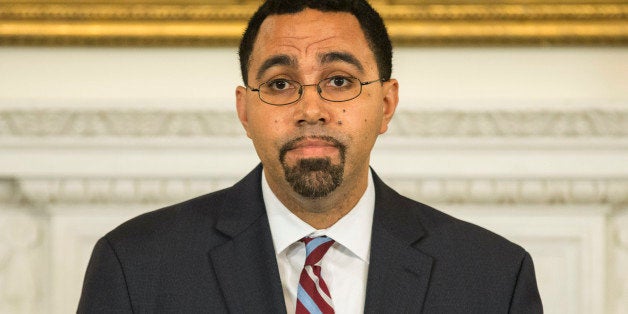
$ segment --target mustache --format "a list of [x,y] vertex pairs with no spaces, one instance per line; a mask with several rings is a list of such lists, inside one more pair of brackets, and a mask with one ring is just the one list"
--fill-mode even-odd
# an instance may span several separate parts
[[346,149],[346,145],[341,142],[335,138],[330,136],[301,136],[291,140],[287,142],[281,147],[279,157],[280,160],[283,164],[285,157],[286,153],[290,150],[294,149],[298,143],[306,139],[312,139],[321,140],[327,142],[331,144],[335,147],[339,149],[340,155],[342,160],[344,160],[345,153]]

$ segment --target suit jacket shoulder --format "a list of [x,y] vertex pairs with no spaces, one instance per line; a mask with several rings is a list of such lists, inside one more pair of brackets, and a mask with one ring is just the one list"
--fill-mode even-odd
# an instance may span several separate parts
[[[261,167],[259,167],[232,187],[138,216],[124,223],[107,234],[96,245],[86,273],[79,309],[80,313],[96,313],[127,312],[142,313],[165,312],[207,312],[216,313],[239,312],[253,312],[252,308],[273,311],[284,306],[270,232],[261,193]],[[246,270],[264,266],[271,270],[259,276],[250,276]],[[248,293],[249,304],[238,301],[239,293]],[[277,299],[277,289],[281,298]]]
[[[521,247],[494,233],[483,228],[455,218],[426,205],[401,196],[374,176],[376,184],[376,201],[367,297],[368,312],[376,313],[384,310],[396,312],[455,313],[517,313],[519,308],[524,308],[523,313],[542,313],[541,305],[531,260],[528,253]],[[383,290],[374,290],[375,285]]]
[[231,188],[223,190],[201,196],[176,204],[140,215],[125,222],[108,233],[104,237],[112,245],[118,247],[129,247],[135,249],[141,249],[146,243],[153,242],[158,242],[163,243],[167,238],[172,237],[182,233],[191,236],[198,235],[198,229],[204,230],[204,233],[215,226],[222,210],[227,196]]

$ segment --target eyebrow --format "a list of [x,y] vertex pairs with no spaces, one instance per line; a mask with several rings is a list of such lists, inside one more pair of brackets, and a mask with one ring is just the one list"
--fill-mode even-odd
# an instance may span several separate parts
[[269,58],[261,65],[256,74],[256,80],[260,80],[264,73],[269,69],[275,66],[293,66],[297,64],[296,60],[285,54],[276,55]]
[[[324,65],[336,62],[342,62],[350,64],[357,68],[360,73],[364,74],[364,68],[361,62],[352,54],[344,52],[333,51],[331,52],[323,53],[318,56],[320,64]],[[256,79],[259,81],[267,70],[275,66],[295,66],[298,62],[294,58],[284,54],[278,54],[280,55],[275,55],[265,60],[256,73]]]
[[325,53],[319,55],[319,61],[322,65],[337,62],[344,62],[352,65],[356,67],[362,75],[364,72],[364,68],[359,60],[353,55],[349,53],[333,51]]

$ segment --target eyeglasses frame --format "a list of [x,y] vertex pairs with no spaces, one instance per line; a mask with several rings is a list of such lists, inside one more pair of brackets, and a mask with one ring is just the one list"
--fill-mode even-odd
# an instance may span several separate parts
[[303,84],[295,80],[288,80],[296,83],[300,86],[299,89],[299,97],[294,101],[283,104],[277,104],[271,103],[267,101],[262,98],[260,88],[264,85],[271,81],[269,81],[259,84],[258,88],[254,88],[245,83],[245,87],[250,90],[258,93],[258,96],[261,101],[267,104],[275,106],[284,106],[292,104],[297,102],[303,97],[304,91],[304,87],[313,86],[317,86],[316,91],[320,98],[326,101],[333,102],[344,102],[352,100],[360,96],[362,92],[362,87],[376,82],[385,82],[389,80],[385,78],[378,78],[380,79],[364,82],[359,79],[354,77],[347,77],[349,78],[356,79],[360,84],[360,89],[359,93],[355,96],[351,98],[344,100],[333,100],[327,99],[321,95],[322,91],[319,85],[320,83],[334,77],[329,77],[327,78],[321,79],[318,83],[314,84]]

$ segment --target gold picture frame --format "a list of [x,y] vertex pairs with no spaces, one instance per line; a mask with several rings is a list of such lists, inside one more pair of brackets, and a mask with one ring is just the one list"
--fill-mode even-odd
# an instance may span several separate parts
[[[236,46],[249,17],[259,5],[259,0],[116,0],[104,2],[95,0],[0,0],[0,45],[9,46]],[[628,1],[556,0],[549,3],[543,0],[372,0],[371,2],[383,16],[395,45],[409,46],[437,46],[460,45],[470,46],[493,45],[517,46],[536,45],[628,45]]]

